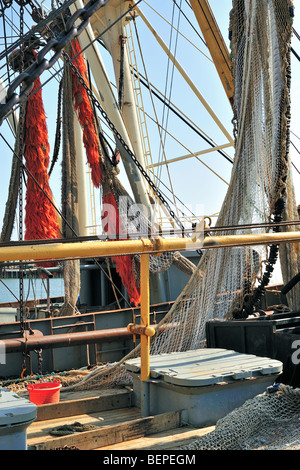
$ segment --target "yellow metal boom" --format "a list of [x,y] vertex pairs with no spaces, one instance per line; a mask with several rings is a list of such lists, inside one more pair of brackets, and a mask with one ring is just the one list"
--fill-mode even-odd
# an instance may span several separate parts
[[231,68],[231,61],[228,49],[221,33],[219,29],[215,18],[209,4],[208,0],[190,0],[190,3],[200,27],[206,43],[217,70],[226,93],[231,104],[233,104],[234,84]]

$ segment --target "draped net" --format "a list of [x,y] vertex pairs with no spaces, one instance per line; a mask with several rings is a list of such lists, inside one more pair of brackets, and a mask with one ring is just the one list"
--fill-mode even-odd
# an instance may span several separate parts
[[[284,0],[262,0],[258,2],[234,0],[230,18],[232,65],[235,82],[234,116],[233,121],[235,140],[235,158],[230,184],[220,212],[216,226],[234,226],[255,223],[279,222],[284,219],[294,220],[296,208],[290,172],[289,148],[290,100],[290,48],[293,8],[292,2]],[[198,348],[205,345],[205,325],[208,320],[215,319],[225,320],[234,316],[246,316],[256,309],[272,274],[278,254],[278,246],[262,247],[249,247],[223,248],[215,250],[206,250],[185,288],[159,326],[165,323],[174,324],[173,328],[159,330],[152,340],[151,355]],[[299,258],[296,246],[291,244],[282,250],[283,276],[289,279],[298,272]],[[119,365],[112,367],[112,375],[106,369],[105,376],[115,380],[115,371],[123,373]],[[293,297],[290,301],[290,307],[297,303],[299,293],[294,289]],[[105,382],[101,372],[94,375],[101,384]],[[132,357],[139,355],[139,347],[128,355]],[[235,234],[248,233],[244,230],[235,230]],[[225,235],[234,233],[225,230],[219,233]],[[255,229],[258,234],[266,229]]]
[[[294,220],[298,217],[290,171],[289,148],[290,100],[290,42],[292,31],[293,3],[287,0],[233,0],[230,22],[232,64],[235,87],[233,128],[235,139],[235,158],[229,187],[220,212],[216,226],[221,227]],[[225,320],[232,317],[245,317],[259,308],[259,303],[272,274],[279,253],[279,247],[274,245],[270,247],[241,247],[206,250],[185,288],[168,313],[158,326],[156,335],[151,339],[151,354],[156,354],[195,349],[205,346],[205,326],[207,321],[213,319]],[[279,409],[278,419],[288,423],[289,411],[297,423],[292,435],[300,445],[300,434],[298,428],[300,409],[299,393],[284,386],[276,392],[258,397],[224,421],[210,437],[204,437],[195,443],[192,448],[218,448],[217,443],[220,439],[220,432],[230,436],[230,440],[222,439],[221,448],[231,448],[243,428],[243,438],[253,437],[254,431],[263,432],[263,421],[258,419],[257,410],[270,409],[269,418],[276,421],[276,414]],[[139,346],[116,364],[97,368],[75,384],[64,389],[108,386],[130,380],[123,366],[127,359],[139,356]],[[290,280],[299,271],[299,253],[296,245],[290,244],[280,248],[283,282]],[[299,304],[299,287],[294,287],[288,300],[291,310]],[[248,233],[244,229],[233,232],[224,230],[219,235]],[[164,324],[173,325],[173,328],[161,328]],[[262,228],[255,233],[266,231]]]
[[[285,0],[252,2],[234,0],[230,20],[231,41],[233,72],[235,81],[234,120],[233,118],[236,151],[230,185],[221,209],[216,226],[234,226],[262,222],[278,221],[285,217],[290,218],[290,206],[294,211],[293,198],[293,190],[289,173],[290,165],[288,152],[290,109],[290,66],[289,51],[292,28],[291,15],[292,3]],[[185,288],[162,322],[175,323],[176,327],[157,334],[152,341],[152,354],[198,348],[204,344],[206,321],[214,318],[223,319],[230,318],[234,312],[242,312],[251,296],[253,289],[258,282],[258,294],[265,289],[259,285],[264,273],[264,268],[270,255],[268,247],[239,247],[214,250],[206,250]],[[277,247],[274,247],[273,260],[277,257]],[[232,234],[232,231],[223,230],[222,235]],[[298,258],[294,252],[296,258],[295,266],[297,270]],[[236,235],[246,230],[235,230]],[[271,261],[269,270],[271,274],[273,266]],[[292,244],[288,251],[295,250]],[[138,353],[135,349],[130,355]],[[256,230],[263,232],[264,228]],[[289,205],[285,204],[288,199]]]

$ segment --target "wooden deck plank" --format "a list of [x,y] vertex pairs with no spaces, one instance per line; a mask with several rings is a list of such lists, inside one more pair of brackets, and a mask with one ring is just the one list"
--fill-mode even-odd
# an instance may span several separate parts
[[123,450],[127,451],[132,450],[150,450],[154,451],[167,450],[175,450],[192,442],[199,437],[200,437],[211,432],[216,428],[213,426],[202,428],[195,428],[191,426],[185,426],[167,431],[154,434],[141,438],[95,449],[96,450],[101,450],[105,451],[109,450],[114,451]]
[[76,387],[74,390],[64,391],[61,389],[60,397],[60,401],[65,401],[78,399],[82,399],[86,398],[103,396],[103,397],[112,395],[123,394],[129,391],[132,391],[132,388],[125,386],[126,387],[116,388],[107,389],[99,388],[95,388],[84,390],[76,390]]
[[[78,433],[60,437],[54,437],[50,435],[45,435],[45,429],[43,426],[48,426],[51,422],[58,426],[61,422],[67,419],[51,420],[44,422],[33,423],[31,430],[29,426],[28,437],[28,447],[33,450],[47,450],[69,446],[74,446],[81,450],[89,450],[147,436],[153,434],[170,429],[177,429],[181,424],[181,411],[174,411],[144,418],[132,419],[122,422],[121,416],[116,416],[117,423],[107,426],[99,426],[99,429]],[[34,430],[34,424],[42,426],[39,431],[43,435],[37,436],[37,429]],[[81,418],[79,422],[83,423]]]
[[[182,424],[180,411],[171,412],[145,418],[141,418],[140,409],[131,406],[132,390],[126,389],[74,391],[61,393],[60,402],[56,403],[38,406],[38,419],[27,428],[27,442],[29,449],[46,450],[68,446],[74,446],[82,450],[94,449],[99,450],[172,450],[191,442],[198,437],[212,431],[214,427],[199,429]],[[59,426],[76,423],[96,425],[97,429],[64,436],[54,436],[50,434],[50,430]]]
[[127,422],[127,421],[140,418],[140,410],[135,407],[129,408],[84,414],[75,416],[59,418],[43,421],[35,421],[27,428],[27,442],[30,447],[44,442],[60,439],[50,434],[50,431],[54,428],[65,425],[70,425],[76,422],[85,425],[92,425],[101,427],[114,425],[118,423]]
[[131,392],[127,390],[116,390],[112,391],[103,391],[99,393],[82,394],[78,393],[73,395],[69,392],[67,396],[61,393],[61,399],[58,403],[54,403],[42,405],[38,405],[37,410],[37,421],[44,421],[50,419],[74,416],[89,413],[114,409],[118,409],[132,406],[131,405]]

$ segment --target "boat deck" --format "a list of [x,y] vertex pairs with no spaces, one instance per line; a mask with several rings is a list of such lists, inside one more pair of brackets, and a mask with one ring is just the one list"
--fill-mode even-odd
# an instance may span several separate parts
[[[203,428],[195,428],[184,423],[181,410],[169,412],[143,418],[139,408],[132,406],[132,391],[128,389],[114,389],[107,391],[94,389],[86,391],[62,392],[60,402],[38,406],[37,419],[27,428],[27,444],[29,450],[53,450],[68,449],[91,450],[174,450],[191,442],[198,437],[212,431],[214,426]],[[92,429],[64,435],[54,436],[49,432],[57,427],[74,425],[79,422],[81,426],[92,425]]]

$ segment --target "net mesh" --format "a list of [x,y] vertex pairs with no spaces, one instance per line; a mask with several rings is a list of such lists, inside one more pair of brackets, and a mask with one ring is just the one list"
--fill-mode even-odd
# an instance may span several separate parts
[[[230,184],[216,226],[223,227],[258,223],[279,222],[285,217],[290,217],[293,207],[293,188],[289,171],[290,164],[288,155],[290,107],[290,61],[289,52],[292,29],[291,13],[292,3],[285,0],[253,2],[234,0],[230,20],[233,73],[235,78],[234,127],[236,152]],[[156,354],[195,349],[205,346],[205,325],[208,320],[216,319],[225,320],[239,313],[251,313],[257,306],[272,273],[278,255],[277,246],[265,247],[248,247],[224,248],[216,250],[206,250],[184,289],[168,313],[160,323],[151,343],[151,354]],[[93,372],[86,382],[105,385],[127,379],[122,366],[125,360],[140,355],[138,347],[113,367]],[[296,274],[299,261],[296,249],[292,245],[285,248],[284,257],[293,258],[293,265],[287,262],[289,279]],[[232,231],[224,229],[219,235],[232,235]],[[235,230],[235,234],[248,233],[244,230]],[[256,229],[256,233],[264,232],[264,228]],[[291,308],[298,294],[292,299]],[[172,328],[163,328],[167,324]]]

